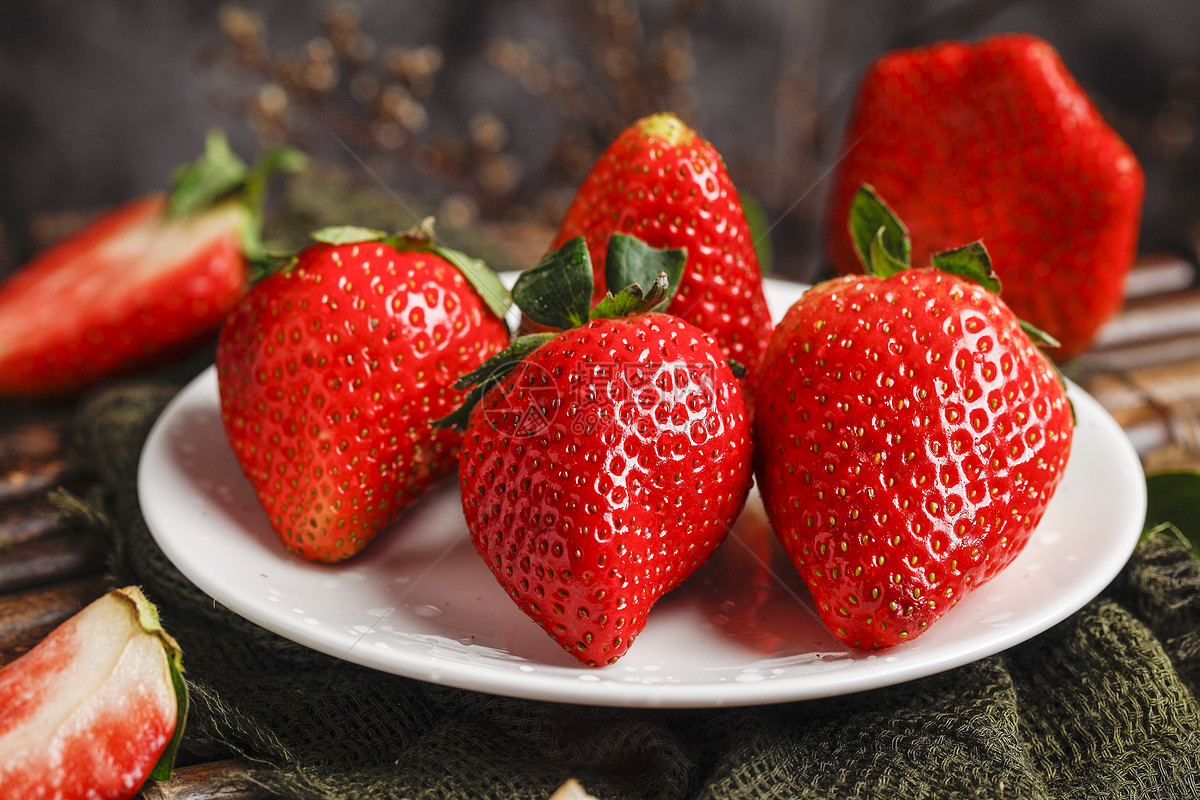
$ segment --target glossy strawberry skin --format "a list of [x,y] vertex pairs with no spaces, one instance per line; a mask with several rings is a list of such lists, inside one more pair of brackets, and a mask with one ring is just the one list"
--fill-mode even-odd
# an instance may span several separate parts
[[246,223],[246,207],[233,201],[176,220],[166,216],[166,196],[153,195],[129,203],[104,215],[37,256],[0,286],[0,394],[14,396],[69,394],[111,374],[134,369],[216,330],[222,319],[248,288],[247,263],[242,253],[238,229]]
[[533,352],[507,379],[493,387],[470,416],[459,470],[464,511],[474,544],[501,585],[520,608],[570,653],[588,666],[611,664],[623,655],[644,627],[655,601],[697,569],[723,540],[742,507],[752,479],[752,445],[747,411],[739,384],[712,338],[674,316],[650,313],[619,320],[600,319],[568,331]]
[[602,154],[578,190],[550,249],[554,250],[576,236],[585,236],[594,267],[595,303],[604,294],[606,249],[612,232],[628,233],[655,247],[687,248],[687,263],[677,292],[666,310],[712,334],[728,357],[753,370],[770,336],[771,324],[754,244],[739,196],[716,149],[671,114],[658,114],[643,119],[626,129]]
[[888,279],[849,276],[817,285],[789,310],[773,334],[756,387],[755,434],[758,484],[774,530],[811,591],[822,620],[845,644],[865,648],[885,648],[917,637],[971,590],[1000,573],[1024,547],[1061,479],[1069,454],[1074,425],[1069,402],[1053,368],[1029,341],[1009,309],[986,289],[932,269],[913,269]]
[[1144,189],[1144,174],[1132,151],[1109,127],[1049,44],[1031,35],[996,35],[975,45],[950,42],[885,54],[867,68],[844,140],[846,149],[831,190],[826,229],[829,258],[842,274],[862,270],[844,221],[859,185],[872,184],[911,229],[914,265],[927,266],[930,254],[982,238],[1004,285],[1004,299],[1017,314],[1061,341],[1052,357],[1063,360],[1088,348],[1102,324],[1118,311],[1124,299],[1124,280],[1135,258]]
[[400,252],[386,244],[375,242],[343,245],[315,244],[302,251],[295,266],[263,281],[231,312],[220,333],[217,361],[223,424],[233,450],[283,544],[304,559],[334,562],[353,556],[430,485],[454,469],[462,434],[430,426],[462,401],[462,393],[451,390],[452,381],[507,345],[507,330],[456,268],[432,252]]

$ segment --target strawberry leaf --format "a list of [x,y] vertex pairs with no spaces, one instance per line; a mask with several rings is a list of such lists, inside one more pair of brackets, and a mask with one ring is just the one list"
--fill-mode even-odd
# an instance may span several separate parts
[[522,312],[537,324],[550,328],[562,330],[583,325],[589,318],[593,285],[593,273],[592,264],[584,238],[580,236],[570,240],[557,250],[550,252],[534,267],[522,273],[513,286],[512,297]]
[[460,391],[487,381],[495,382],[511,371],[511,367],[525,358],[528,354],[556,336],[554,332],[521,335],[502,351],[492,356],[474,370],[459,377],[451,387]]
[[[849,224],[851,236],[857,248],[859,256],[868,274],[890,275],[909,266],[911,261],[911,241],[908,230],[892,210],[878,195],[870,185],[863,184],[856,194],[851,207]],[[883,269],[883,273],[875,272],[876,267]]]
[[355,226],[330,226],[311,233],[311,237],[316,241],[332,245],[343,245],[367,242],[379,242],[388,238],[388,234],[377,230]]
[[890,277],[909,268],[909,264],[905,261],[901,260],[888,251],[885,241],[885,228],[880,228],[877,232],[875,238],[871,240],[868,250],[868,271],[871,275],[885,278]]
[[556,331],[521,336],[511,342],[506,349],[492,356],[476,369],[458,378],[452,387],[459,391],[470,389],[460,406],[448,415],[433,422],[433,427],[464,430],[469,422],[470,413],[489,389],[509,375],[529,354],[556,336]]
[[498,276],[483,260],[469,256],[461,252],[439,244],[434,230],[435,218],[430,216],[419,221],[408,230],[386,237],[384,241],[395,249],[402,252],[428,252],[438,256],[452,265],[462,274],[497,317],[504,321],[512,302],[510,294]]
[[482,260],[445,247],[435,246],[428,250],[441,257],[456,267],[494,314],[503,321],[511,305],[511,295],[497,274]]
[[739,200],[743,208],[761,274],[765,276],[770,274],[773,266],[774,253],[770,233],[772,226],[762,205],[753,194],[743,191],[739,191]]
[[1195,513],[1200,504],[1200,471],[1189,469],[1159,471],[1146,477],[1148,503],[1143,537],[1154,531],[1170,527],[1189,547],[1195,557],[1200,558],[1200,517]]
[[637,285],[645,289],[657,281],[660,274],[666,274],[668,283],[665,296],[658,307],[646,310],[664,310],[676,291],[686,263],[687,253],[685,248],[654,248],[639,238],[625,234],[615,233],[610,237],[606,253],[606,285],[611,296],[616,296],[632,285]]
[[980,285],[997,295],[1001,294],[1001,285],[999,277],[995,272],[988,252],[980,240],[966,245],[934,254],[931,258],[932,266],[942,271],[963,277]]
[[1024,320],[1018,319],[1019,326],[1026,334],[1035,345],[1043,348],[1047,347],[1056,348],[1061,346],[1057,339],[1028,322]]
[[174,172],[168,204],[168,215],[177,217],[199,212],[213,205],[243,187],[249,174],[249,168],[232,150],[223,131],[214,129],[207,134],[204,153],[195,161],[180,167]]
[[190,704],[188,689],[183,674],[181,655],[177,648],[173,652],[170,646],[164,644],[168,657],[168,666],[173,689],[176,696],[176,705],[177,709],[176,726],[171,739],[150,773],[150,778],[159,781],[165,781],[170,779],[184,731]]
[[643,291],[641,283],[631,283],[614,295],[610,291],[590,313],[590,319],[608,318],[614,319],[652,311],[666,304],[670,286],[669,279],[666,272],[660,272],[653,280],[648,291]]

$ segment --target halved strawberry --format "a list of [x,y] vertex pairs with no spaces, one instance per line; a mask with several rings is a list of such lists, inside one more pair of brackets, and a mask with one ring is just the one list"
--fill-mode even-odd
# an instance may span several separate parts
[[20,396],[72,393],[108,375],[143,365],[212,331],[249,287],[249,260],[259,257],[260,204],[267,177],[274,169],[298,167],[301,156],[290,150],[271,151],[251,170],[232,153],[222,134],[210,134],[204,156],[178,172],[171,195],[156,194],[134,200],[98,218],[73,235],[45,250],[0,286],[0,395]]
[[169,777],[187,713],[187,691],[182,676],[181,652],[175,640],[163,630],[155,609],[136,586],[111,591],[62,624],[25,655],[0,669],[0,797],[117,800],[132,797],[149,777],[164,779]]

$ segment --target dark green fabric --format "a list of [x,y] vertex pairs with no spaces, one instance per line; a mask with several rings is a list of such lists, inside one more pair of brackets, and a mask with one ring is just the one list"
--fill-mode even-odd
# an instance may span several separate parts
[[141,584],[183,648],[193,701],[184,752],[236,752],[262,763],[243,780],[297,798],[545,798],[571,776],[599,798],[1080,798],[1200,798],[1200,565],[1169,536],[1144,541],[1123,573],[1099,598],[1056,628],[1008,652],[952,671],[891,688],[818,701],[722,710],[624,710],[522,701],[425,684],[336,661],[257,628],[216,604],[184,579],[156,548],[138,512],[135,490],[137,456],[149,426],[174,391],[168,387],[139,385],[109,390],[81,408],[79,450],[103,487],[103,504],[116,536],[114,579]]

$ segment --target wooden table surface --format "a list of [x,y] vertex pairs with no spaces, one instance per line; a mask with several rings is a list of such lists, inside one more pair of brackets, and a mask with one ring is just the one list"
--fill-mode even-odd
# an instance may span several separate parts
[[[74,407],[63,403],[32,404],[0,401],[0,664],[7,663],[29,649],[56,626],[110,588],[103,575],[107,540],[101,531],[67,529],[52,519],[47,495],[53,488],[78,484],[66,457]],[[1127,432],[1148,470],[1200,464],[1200,287],[1193,264],[1182,258],[1166,255],[1142,257],[1130,277],[1125,311],[1107,326],[1094,349],[1067,366],[1067,373],[1098,400]],[[244,766],[235,759],[183,758],[170,781],[146,786],[143,798],[186,800],[254,800],[265,797],[261,792],[217,785],[218,778]]]

